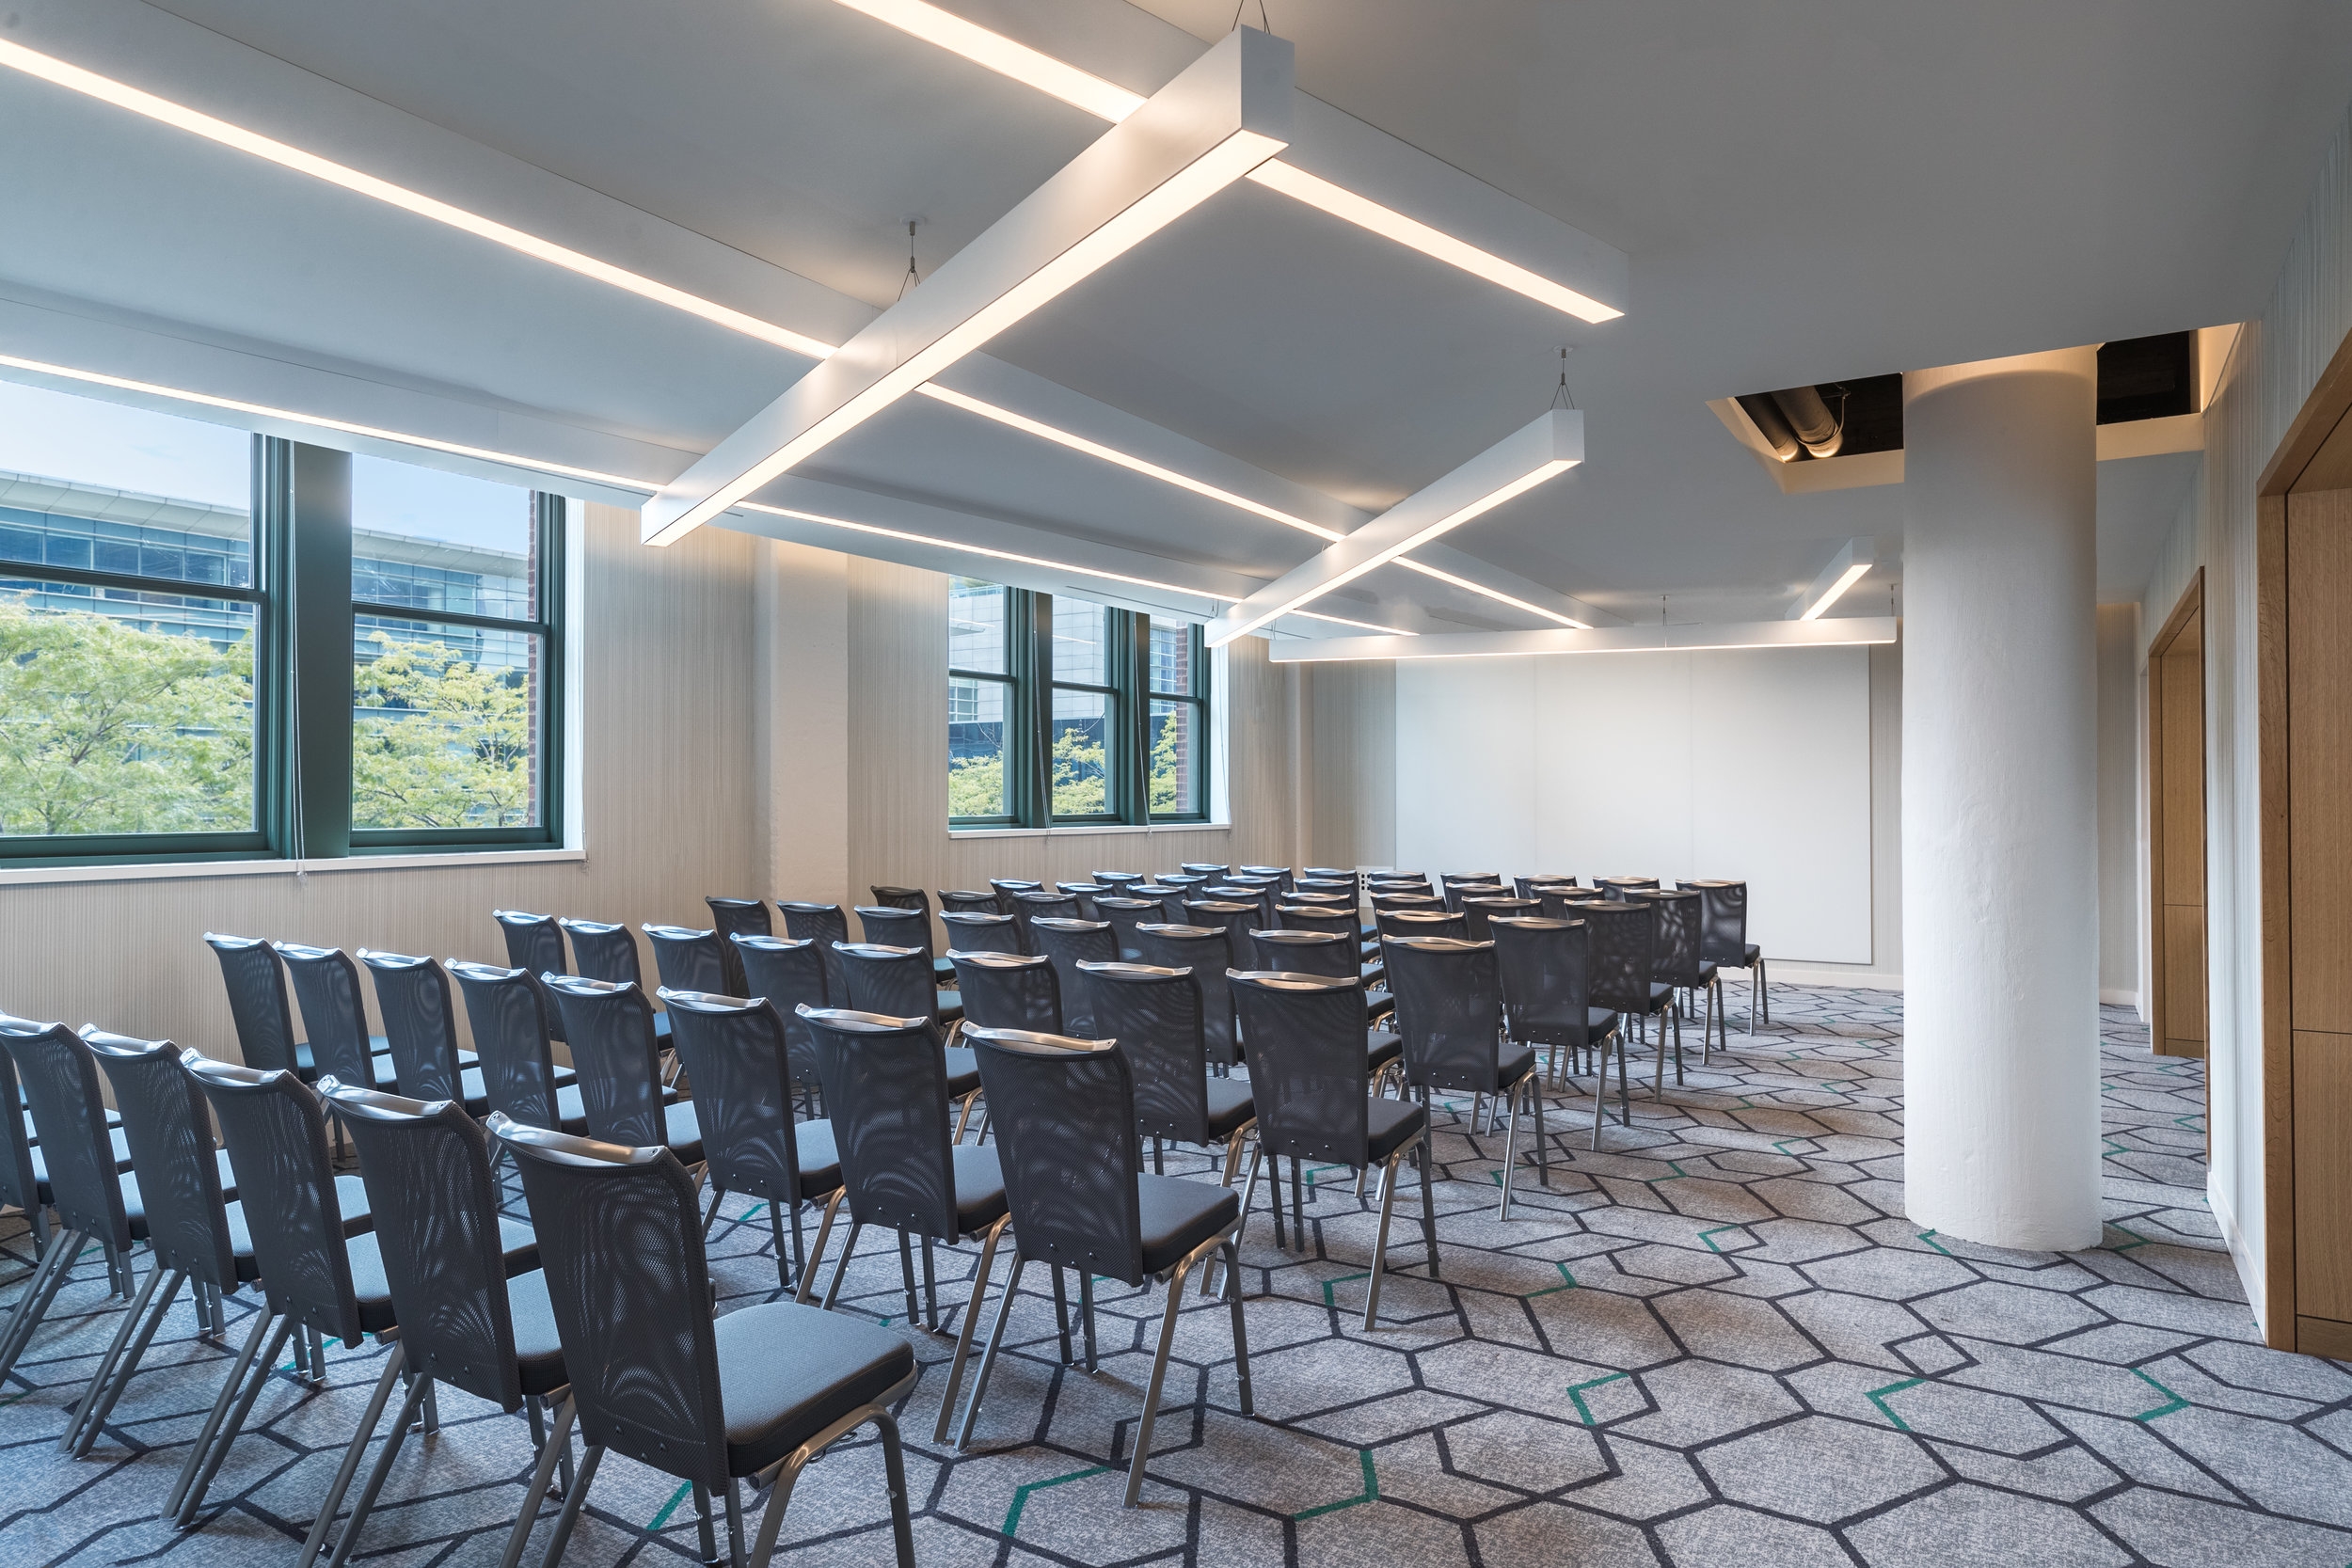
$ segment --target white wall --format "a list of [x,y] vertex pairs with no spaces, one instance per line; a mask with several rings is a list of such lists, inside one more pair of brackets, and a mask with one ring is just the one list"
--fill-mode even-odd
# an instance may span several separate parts
[[1396,863],[1436,874],[1470,871],[1741,878],[1751,884],[1750,936],[1772,957],[1790,961],[1868,965],[1872,959],[1872,721],[1869,651],[1859,647],[1402,662],[1396,667]]

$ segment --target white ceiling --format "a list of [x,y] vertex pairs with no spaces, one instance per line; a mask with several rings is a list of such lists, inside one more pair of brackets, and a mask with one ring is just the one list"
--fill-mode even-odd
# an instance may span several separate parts
[[[1629,253],[1633,294],[1626,320],[1590,328],[1249,185],[1230,191],[996,342],[994,356],[1061,388],[1068,409],[1187,453],[1260,499],[1308,488],[1367,510],[1394,501],[1525,422],[1548,399],[1564,342],[1592,454],[1584,467],[1467,530],[1454,543],[1523,576],[1645,620],[1771,615],[1845,537],[1878,535],[1885,578],[1899,572],[1899,492],[1884,488],[1784,497],[1704,406],[1725,394],[2240,320],[2258,314],[2352,75],[2352,7],[2245,0],[1990,5],[1486,0],[1268,0],[1273,28],[1295,42],[1300,87]],[[1100,132],[1090,118],[824,0],[378,0],[362,7],[271,0],[13,0],[5,35],[836,341],[898,293],[909,216],[924,271],[993,221]],[[311,367],[677,452],[662,480],[788,385],[806,360],[41,84],[0,71],[0,294],[272,363]],[[914,399],[824,453],[811,479],[1264,577],[1305,558],[1313,538]],[[1163,82],[1232,21],[1232,0],[950,0],[954,7],[1142,91]],[[2196,467],[2178,456],[2102,466],[2102,594],[2133,595]],[[1393,569],[1364,582],[1365,597],[1509,626],[1526,619]]]

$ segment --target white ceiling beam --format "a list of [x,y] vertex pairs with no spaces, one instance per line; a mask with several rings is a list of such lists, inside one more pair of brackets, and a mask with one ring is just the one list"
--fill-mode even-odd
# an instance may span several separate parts
[[1621,617],[1446,544],[1435,543],[1419,547],[1411,556],[1400,558],[1397,565],[1445,580],[1544,620],[1583,627],[1617,625]]
[[1870,539],[1851,539],[1836,552],[1813,583],[1801,593],[1786,613],[1791,622],[1816,622],[1870,570],[1874,558],[1874,545]]
[[648,543],[670,544],[780,475],[1248,172],[1286,145],[1291,94],[1291,46],[1263,33],[1238,28],[889,308],[646,504],[643,531]]
[[1433,541],[1583,460],[1582,414],[1556,407],[1293,569],[1226,613],[1210,628],[1209,642],[1216,646],[1260,627]]
[[1663,652],[1880,644],[1897,641],[1899,625],[1894,617],[1857,617],[1824,620],[1667,626],[1626,626],[1588,630],[1517,631],[1402,638],[1375,636],[1275,641],[1270,653],[1274,662],[1372,661],[1516,657],[1534,655]]

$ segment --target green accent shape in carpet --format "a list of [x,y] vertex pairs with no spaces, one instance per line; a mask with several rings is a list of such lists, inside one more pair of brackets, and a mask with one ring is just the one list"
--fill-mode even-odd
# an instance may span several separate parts
[[1897,1429],[1907,1432],[1912,1430],[1906,1421],[1891,1408],[1888,1400],[1895,1394],[1921,1385],[1929,1381],[1923,1377],[1912,1377],[1868,1392],[1865,1395]]
[[1597,1425],[1583,1396],[1585,1390],[1596,1388],[1629,1377],[1630,1373],[1621,1371],[1571,1386],[1567,1391],[1584,1425],[1590,1427]]
[[1359,1449],[1363,1488],[1359,1494],[1351,1497],[1302,1511],[1292,1516],[1295,1521],[1301,1521],[1376,1499],[1379,1495],[1372,1449]]
[[1015,1536],[1028,1498],[1034,1492],[1104,1474],[1111,1468],[1106,1465],[1097,1465],[1017,1486],[1001,1530],[1003,1536],[1009,1539]]

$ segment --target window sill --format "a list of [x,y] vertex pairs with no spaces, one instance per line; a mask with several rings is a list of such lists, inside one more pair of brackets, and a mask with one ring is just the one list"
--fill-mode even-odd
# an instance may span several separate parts
[[320,860],[297,861],[282,859],[43,866],[0,869],[0,886],[79,883],[127,880],[173,880],[232,877],[302,876],[311,874],[586,862],[585,848],[501,849],[447,853],[378,854]]
[[950,829],[948,834],[951,840],[1030,838],[1056,836],[1136,835],[1232,831],[1231,822],[1203,822],[1200,823],[1166,823],[1147,825],[1114,824],[1057,827],[1042,829],[1023,828]]

